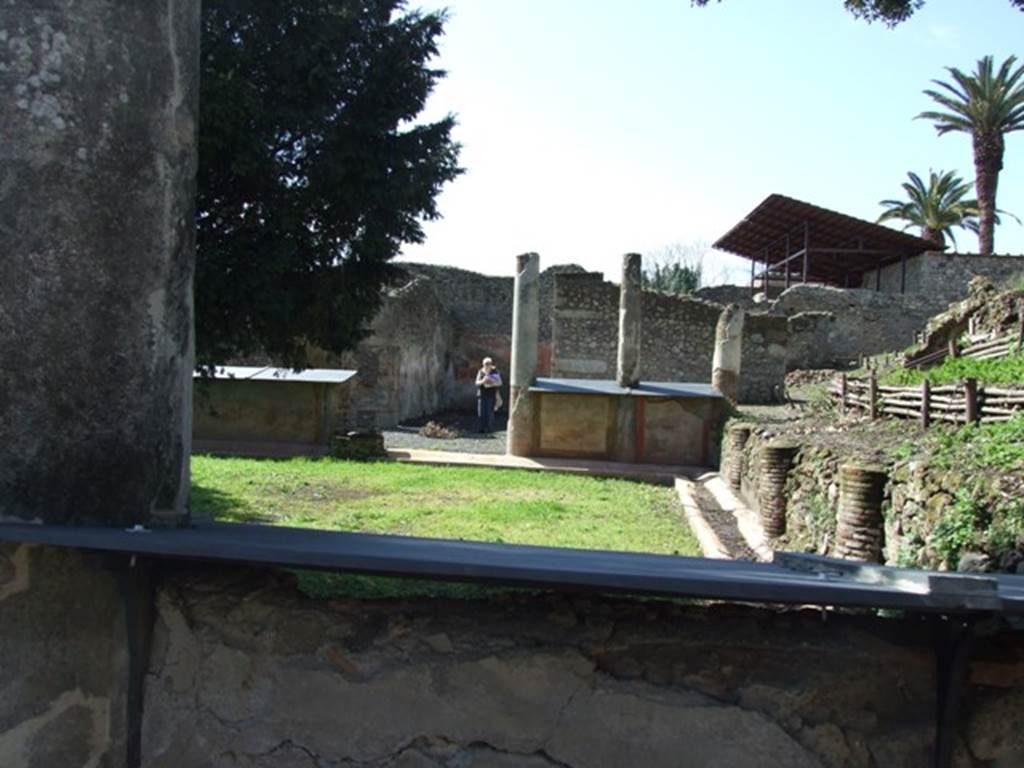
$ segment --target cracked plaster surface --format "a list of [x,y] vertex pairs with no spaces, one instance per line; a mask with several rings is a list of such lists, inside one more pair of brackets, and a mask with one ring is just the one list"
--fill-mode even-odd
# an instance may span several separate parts
[[[909,765],[926,759],[932,702],[930,657],[858,630],[839,643],[806,619],[775,619],[755,612],[711,619],[704,610],[609,601],[560,598],[469,603],[435,601],[379,604],[338,600],[326,604],[289,597],[285,586],[235,582],[221,590],[204,581],[201,590],[184,580],[161,591],[155,649],[148,679],[144,744],[146,766],[267,766],[405,768],[668,766],[719,766],[737,768],[774,765],[843,768]],[[870,675],[868,666],[890,670],[888,675]]]

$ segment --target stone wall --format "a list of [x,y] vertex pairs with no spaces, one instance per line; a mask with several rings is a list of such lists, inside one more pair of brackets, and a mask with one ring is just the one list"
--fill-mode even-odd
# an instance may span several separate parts
[[[928,289],[902,295],[892,292],[891,266],[883,275],[883,290],[857,289],[845,290],[813,285],[795,285],[770,302],[755,303],[747,286],[709,286],[683,298],[648,291],[644,296],[643,379],[709,381],[715,325],[724,303],[737,303],[747,310],[740,398],[749,404],[779,400],[786,370],[840,367],[867,355],[906,348],[929,318],[965,292],[972,265],[1000,277],[1017,272],[1017,257],[974,257],[928,254],[908,262],[908,276]],[[320,364],[348,365],[361,371],[353,426],[381,428],[447,408],[472,408],[475,400],[474,378],[482,357],[493,356],[500,371],[507,374],[511,354],[512,278],[488,276],[453,267],[402,263],[405,276],[390,293],[380,316],[372,324],[372,335],[351,354],[333,362],[319,357]],[[618,287],[573,264],[547,268],[541,275],[538,375],[573,378],[614,378],[618,328]]]
[[[988,277],[998,285],[1012,278],[1024,274],[1024,257],[1004,255],[982,256],[974,254],[928,252],[907,260],[905,292],[919,295],[933,302],[936,312],[944,309],[946,305],[966,298],[968,284],[972,277],[979,275]],[[898,263],[882,268],[880,291],[887,293],[900,293],[901,265]],[[876,273],[872,272],[865,276],[864,288],[874,289],[876,284]]]
[[140,724],[130,719],[141,701],[129,701],[128,681],[129,659],[125,642],[126,632],[121,596],[113,573],[100,566],[100,559],[78,551],[0,544],[0,764],[8,768],[59,768],[77,766],[116,768],[125,765],[131,732]]
[[[933,625],[919,618],[890,619],[808,611],[698,605],[548,593],[500,593],[471,600],[316,600],[299,595],[285,573],[166,563],[154,594],[141,605],[138,628],[153,635],[134,677],[113,560],[98,560],[71,550],[0,545],[0,764],[14,768],[81,766],[164,768],[517,768],[659,766],[724,765],[734,768],[777,765],[817,768],[901,768],[931,764],[936,688]],[[954,768],[1017,765],[1024,759],[1024,638],[1004,631],[974,644],[959,720]],[[126,571],[127,584],[142,583],[138,572]]]
[[[475,400],[475,376],[483,356],[493,356],[500,371],[507,374],[511,356],[511,335],[513,304],[513,278],[489,276],[451,267],[419,264],[400,264],[408,273],[429,279],[438,297],[451,315],[454,333],[453,359],[455,383],[448,400],[449,405],[460,407],[472,405]],[[554,299],[554,283],[556,274],[584,272],[580,266],[571,265],[554,265],[542,271],[540,281],[538,376],[549,376],[551,371],[552,306]]]
[[694,292],[694,297],[724,305],[729,304],[736,304],[748,310],[758,308],[758,304],[755,300],[755,294],[760,291],[760,286],[756,291],[752,291],[749,285],[717,285],[701,287]]
[[[1019,518],[1017,478],[1010,474],[983,474],[919,458],[899,458],[880,450],[870,453],[871,423],[865,422],[830,440],[801,428],[779,424],[755,424],[740,456],[729,440],[723,440],[723,467],[743,462],[741,495],[750,508],[758,510],[758,493],[762,472],[762,451],[765,445],[779,439],[799,445],[786,481],[786,534],[774,541],[773,548],[837,556],[835,536],[839,509],[839,467],[846,463],[871,464],[884,469],[889,478],[882,495],[883,533],[882,555],[885,565],[940,570],[956,569],[960,565],[971,571],[1024,572],[1024,554],[1016,546]],[[893,432],[900,430],[906,444],[923,439],[912,422],[893,421],[876,423],[876,428],[890,433],[876,438],[877,443],[893,443]],[[957,513],[962,527],[957,530]]]
[[862,289],[844,289],[802,284],[791,287],[772,303],[770,312],[790,318],[790,336],[788,366],[790,370],[838,367],[857,359],[861,356],[905,349],[914,342],[916,333],[923,329],[928,319],[947,305],[923,294],[894,294]]
[[326,604],[297,598],[291,590],[257,577],[243,584],[229,573],[218,582],[207,576],[175,579],[159,593],[158,616],[145,705],[144,766],[306,766],[596,768],[642,765],[648,768],[688,765],[894,768],[928,764],[934,709],[934,663],[922,623],[835,616],[823,623],[820,613],[784,613],[725,607],[704,608],[600,598],[533,595],[474,601],[361,602],[339,599]]
[[745,403],[768,403],[777,402],[781,399],[785,389],[785,377],[790,356],[789,352],[792,336],[786,318],[764,313],[747,312],[744,325],[740,379],[740,402]]
[[[398,286],[389,291],[382,310],[372,323],[370,336],[351,353],[338,357],[315,355],[313,364],[356,368],[359,372],[353,403],[353,426],[360,428],[383,428],[448,408],[475,408],[475,376],[483,358],[490,355],[506,379],[511,356],[511,336],[513,301],[513,278],[489,276],[451,267],[400,262],[404,275]],[[551,314],[555,273],[583,271],[573,264],[550,267],[541,274],[538,374],[548,376],[551,369]]]
[[[652,380],[710,381],[715,323],[725,302],[737,303],[747,309],[740,396],[742,403],[776,402],[782,395],[786,370],[841,367],[863,356],[907,348],[928,319],[965,291],[973,257],[927,254],[908,263],[908,273],[929,275],[914,280],[928,289],[905,294],[891,293],[891,272],[883,272],[883,291],[798,285],[782,292],[773,302],[755,303],[747,286],[709,286],[685,298],[650,292],[644,294],[643,379]],[[511,354],[512,278],[488,276],[452,267],[406,263],[403,286],[392,291],[369,339],[342,362],[361,371],[354,426],[380,428],[447,408],[471,408],[475,399],[474,377],[483,356],[493,356],[500,371],[507,374]],[[572,378],[613,378],[615,373],[618,326],[618,287],[573,264],[547,268],[541,275],[538,375]],[[1018,266],[1015,257],[993,257],[984,261],[985,271],[1010,274]]]
[[[558,275],[555,281],[555,302],[552,320],[553,332],[552,376],[566,378],[614,378],[616,371],[619,288],[596,273]],[[678,297],[655,292],[644,292],[643,300],[641,379],[649,381],[673,381],[710,382],[716,324],[723,307],[712,302],[691,297]],[[783,385],[786,368],[788,336],[785,319],[757,313],[748,313],[745,320],[740,381],[741,402],[770,402],[777,399]]]
[[385,429],[405,420],[436,412],[449,404],[456,383],[453,356],[456,332],[450,313],[438,297],[437,291],[428,279],[416,279],[388,293],[381,310],[373,320],[370,336],[353,351],[338,357],[316,353],[312,361],[314,366],[356,369],[357,373],[349,394],[349,426],[358,429]]

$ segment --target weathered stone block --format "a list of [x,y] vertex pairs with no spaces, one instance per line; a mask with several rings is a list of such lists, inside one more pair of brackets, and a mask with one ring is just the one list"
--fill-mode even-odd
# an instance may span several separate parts
[[337,435],[332,438],[330,449],[331,456],[339,459],[359,461],[371,461],[386,460],[388,456],[382,433],[377,432],[362,432],[354,431],[343,435]]
[[124,644],[125,631],[120,598],[113,575],[88,562],[78,551],[0,544],[0,562],[7,562],[9,578],[0,587],[0,765],[33,768],[88,765],[116,768],[123,765],[129,714],[126,709],[127,661]]
[[5,417],[0,422],[0,517],[83,523],[183,522],[186,514],[192,350],[192,277],[194,261],[194,188],[198,94],[199,2],[184,0],[127,7],[105,1],[26,0],[0,5],[0,91],[8,95],[0,103],[0,229],[4,234],[4,257],[0,259],[0,357],[3,361],[0,392]]

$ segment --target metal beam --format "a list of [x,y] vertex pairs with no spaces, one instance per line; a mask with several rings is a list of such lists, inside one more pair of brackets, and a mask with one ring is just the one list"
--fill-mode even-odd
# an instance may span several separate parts
[[974,576],[898,569],[823,558],[794,568],[793,561],[807,563],[807,556],[790,556],[788,565],[647,554],[454,541],[239,524],[212,524],[183,529],[157,529],[138,532],[114,528],[21,524],[0,524],[0,541],[42,544],[157,558],[299,568],[393,576],[570,589],[774,603],[853,606],[950,613],[999,612],[1024,616],[1024,577],[1004,575]]
[[808,266],[810,249],[809,236],[809,222],[805,221],[804,223],[803,242],[803,259],[802,282],[806,283],[808,275]]
[[834,248],[817,246],[810,249],[811,253],[843,254],[864,255],[881,255],[898,256],[903,252],[889,250],[854,248]]

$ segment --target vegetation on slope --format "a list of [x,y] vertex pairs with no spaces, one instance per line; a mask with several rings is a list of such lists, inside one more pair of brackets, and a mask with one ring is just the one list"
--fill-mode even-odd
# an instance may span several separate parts
[[966,378],[976,378],[979,383],[994,385],[1018,385],[1024,383],[1024,354],[1013,354],[1007,357],[994,359],[958,358],[947,357],[942,365],[925,371],[913,369],[900,369],[883,376],[879,383],[897,386],[918,386],[926,379],[934,385],[957,383]]

